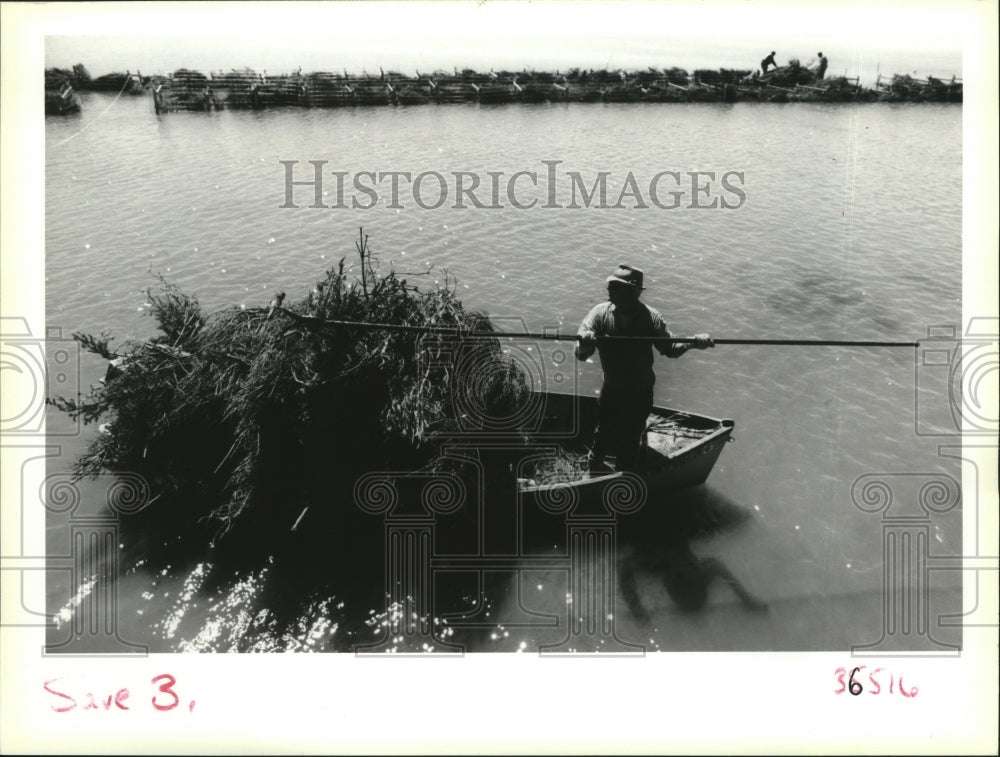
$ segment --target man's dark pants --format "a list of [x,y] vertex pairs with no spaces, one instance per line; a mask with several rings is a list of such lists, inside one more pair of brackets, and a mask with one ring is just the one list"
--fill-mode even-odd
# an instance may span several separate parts
[[632,470],[638,467],[641,441],[648,417],[653,407],[653,387],[645,390],[630,390],[616,389],[602,386],[599,401],[599,417],[598,426],[595,432],[594,445],[591,460],[592,467],[597,467],[606,455],[613,454],[616,459],[615,470]]

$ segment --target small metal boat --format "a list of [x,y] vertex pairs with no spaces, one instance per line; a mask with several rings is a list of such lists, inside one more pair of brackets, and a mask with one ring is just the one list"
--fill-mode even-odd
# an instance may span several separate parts
[[614,505],[617,499],[622,505],[629,496],[665,492],[703,483],[708,477],[726,442],[730,440],[735,422],[662,407],[654,407],[648,418],[640,463],[635,471],[615,472],[613,458],[608,459],[609,471],[588,471],[587,452],[592,442],[598,415],[598,398],[545,393],[536,395],[541,406],[536,430],[529,436],[531,445],[539,445],[540,452],[524,459],[517,474],[519,492],[523,504],[538,504],[544,511],[570,503],[587,506]]

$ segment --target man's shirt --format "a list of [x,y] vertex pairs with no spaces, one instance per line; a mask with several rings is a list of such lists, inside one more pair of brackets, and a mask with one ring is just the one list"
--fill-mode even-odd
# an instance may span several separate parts
[[[651,388],[655,382],[652,351],[653,345],[663,356],[678,357],[686,350],[685,344],[666,341],[641,342],[619,341],[598,342],[597,346],[604,375],[604,385],[611,389],[644,390]],[[660,313],[640,301],[634,311],[626,314],[610,302],[605,302],[596,306],[587,314],[578,331],[578,335],[609,336],[648,336],[669,339],[671,335]],[[581,345],[580,356],[585,360],[594,350],[587,350]]]

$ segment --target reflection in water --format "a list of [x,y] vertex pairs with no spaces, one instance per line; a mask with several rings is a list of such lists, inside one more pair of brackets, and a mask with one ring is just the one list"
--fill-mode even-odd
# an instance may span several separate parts
[[[646,624],[662,603],[648,587],[662,585],[673,604],[682,611],[695,612],[706,606],[714,579],[726,584],[747,609],[766,612],[768,605],[747,589],[720,559],[699,557],[691,550],[691,541],[738,529],[745,524],[751,513],[703,485],[657,496],[639,512],[607,521],[616,549],[586,555],[576,569],[588,576],[605,576],[590,588],[599,593],[575,596],[565,515],[526,521],[522,557],[504,560],[505,567],[473,569],[474,558],[440,571],[424,567],[437,578],[402,594],[388,593],[385,526],[379,519],[355,518],[346,530],[341,519],[319,509],[312,515],[310,538],[303,541],[299,532],[271,539],[271,554],[261,555],[256,567],[246,570],[247,554],[231,555],[216,546],[214,558],[152,575],[137,612],[149,623],[151,651],[214,652],[272,651],[397,653],[512,652],[634,652],[645,637],[613,608],[614,585],[634,621]],[[439,538],[465,534],[451,523],[439,522]],[[68,618],[75,612],[72,601],[62,612]],[[327,572],[328,580],[317,584],[315,578]]]
[[637,575],[647,574],[659,580],[674,603],[683,611],[698,611],[706,605],[712,580],[717,578],[730,587],[746,608],[756,611],[767,611],[768,605],[747,590],[719,558],[700,558],[691,551],[690,542],[692,538],[735,528],[749,518],[749,513],[703,486],[699,486],[670,494],[654,505],[659,511],[631,520],[623,520],[619,526],[618,579],[623,598],[633,616],[644,623],[650,620],[650,613],[640,594]]

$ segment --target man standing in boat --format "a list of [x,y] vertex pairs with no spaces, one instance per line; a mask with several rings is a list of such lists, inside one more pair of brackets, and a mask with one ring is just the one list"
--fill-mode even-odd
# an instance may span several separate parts
[[[654,346],[663,356],[678,358],[693,347],[701,350],[715,346],[708,334],[696,335],[693,342],[679,343],[670,341],[671,334],[659,312],[639,301],[643,286],[643,271],[627,265],[622,265],[607,279],[609,300],[596,306],[587,314],[578,331],[575,353],[578,360],[585,360],[598,350],[604,376],[599,402],[599,419],[589,463],[591,471],[603,470],[605,455],[614,454],[616,470],[631,470],[638,466],[641,442],[647,419],[653,406],[653,388],[655,381],[652,350]],[[602,337],[624,337],[628,336],[661,338],[646,340],[602,339]]]

